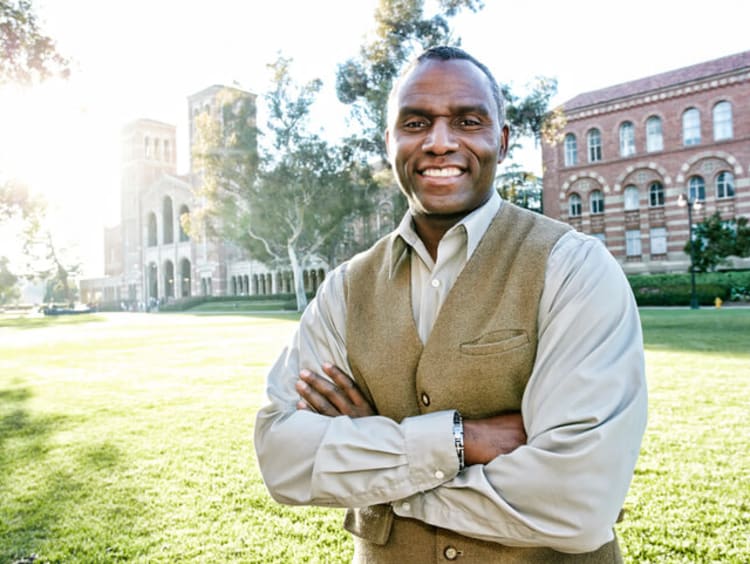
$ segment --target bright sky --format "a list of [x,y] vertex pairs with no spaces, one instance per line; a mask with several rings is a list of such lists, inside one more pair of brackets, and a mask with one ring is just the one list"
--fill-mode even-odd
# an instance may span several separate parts
[[[54,81],[23,91],[12,88],[0,89],[0,177],[18,177],[49,199],[55,239],[83,262],[86,276],[101,276],[103,269],[102,227],[117,223],[120,174],[120,130],[127,121],[144,117],[175,124],[178,130],[178,172],[186,172],[186,146],[187,96],[215,83],[234,83],[262,95],[267,89],[266,64],[275,60],[278,52],[294,59],[293,74],[298,81],[319,77],[325,82],[313,126],[335,136],[345,133],[347,110],[335,100],[336,65],[356,55],[365,34],[373,27],[372,15],[378,0],[211,0],[131,0],[127,2],[103,2],[96,0],[35,0],[35,6],[44,31],[56,40],[59,50],[74,61],[69,81]],[[485,0],[485,10],[453,19],[455,32],[463,39],[463,47],[486,63],[500,80],[520,90],[538,74],[558,78],[559,93],[554,102],[558,104],[580,93],[746,50],[750,5],[746,0],[714,0],[707,4],[679,4],[646,0],[612,3],[590,0],[515,2]],[[516,155],[518,161],[537,172],[541,169],[540,152],[530,147]],[[0,242],[0,255],[5,253],[6,242]]]

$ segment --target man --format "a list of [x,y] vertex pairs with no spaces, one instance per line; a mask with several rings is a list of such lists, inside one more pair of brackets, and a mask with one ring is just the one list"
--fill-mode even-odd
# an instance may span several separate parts
[[391,93],[386,140],[389,158],[410,209],[396,231],[330,274],[302,317],[296,335],[270,372],[267,388],[269,403],[256,416],[255,445],[264,479],[274,499],[282,503],[347,507],[346,528],[354,534],[356,562],[618,562],[622,559],[612,530],[630,483],[646,421],[646,389],[640,324],[632,294],[619,266],[599,242],[562,224],[502,202],[493,187],[496,168],[507,152],[508,135],[500,89],[488,69],[462,50],[439,46],[423,53],[400,77]]

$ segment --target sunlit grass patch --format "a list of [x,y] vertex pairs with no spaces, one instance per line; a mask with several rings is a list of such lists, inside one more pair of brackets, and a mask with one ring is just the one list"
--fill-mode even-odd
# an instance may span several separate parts
[[[252,445],[253,416],[261,404],[265,373],[296,327],[296,315],[264,316],[118,313],[55,319],[39,325],[0,327],[0,562],[11,562],[36,553],[40,562],[249,562],[253,563],[346,562],[351,559],[351,539],[341,530],[342,510],[282,507],[271,500],[261,482]],[[643,310],[650,398],[649,426],[626,507],[626,519],[617,527],[628,562],[749,562],[748,531],[750,520],[749,429],[750,397],[750,310]]]

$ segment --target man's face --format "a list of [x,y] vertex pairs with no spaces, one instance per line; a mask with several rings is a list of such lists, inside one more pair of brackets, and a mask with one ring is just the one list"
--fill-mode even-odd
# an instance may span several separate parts
[[416,219],[444,219],[453,218],[457,221],[487,201],[491,194],[497,165],[506,153],[508,128],[499,123],[497,106],[493,97],[489,80],[474,64],[465,60],[427,60],[415,67],[404,79],[395,96],[386,137],[388,153],[395,174]]

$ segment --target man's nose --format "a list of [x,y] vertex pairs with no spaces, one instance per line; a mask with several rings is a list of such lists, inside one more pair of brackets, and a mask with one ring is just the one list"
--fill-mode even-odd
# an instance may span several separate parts
[[455,133],[448,122],[444,120],[439,119],[434,121],[423,142],[423,151],[438,154],[442,154],[457,150],[459,145]]

